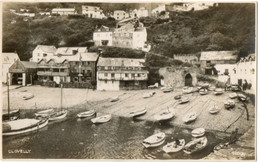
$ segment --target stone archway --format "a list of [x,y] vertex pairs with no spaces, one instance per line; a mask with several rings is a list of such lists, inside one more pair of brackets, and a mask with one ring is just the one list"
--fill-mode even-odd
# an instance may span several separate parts
[[190,73],[189,73],[185,75],[185,86],[192,86],[192,77]]

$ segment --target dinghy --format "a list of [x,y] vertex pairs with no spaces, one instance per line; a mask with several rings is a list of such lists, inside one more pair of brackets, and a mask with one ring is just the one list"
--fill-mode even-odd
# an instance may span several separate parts
[[67,113],[67,110],[63,110],[59,111],[49,116],[49,120],[52,121],[56,120],[60,120],[66,117]]
[[191,87],[183,87],[183,93],[186,94],[192,93],[193,88]]
[[194,129],[191,133],[192,136],[195,137],[200,137],[204,135],[205,133],[205,129],[203,128],[196,128],[198,129]]
[[189,102],[189,98],[187,97],[185,97],[179,100],[178,101],[179,104],[183,104]]
[[130,111],[130,116],[133,117],[137,117],[145,114],[147,111],[146,107],[144,108],[142,108],[138,110],[131,112]]
[[177,95],[173,98],[176,100],[182,99],[181,98],[182,96],[181,95]]
[[161,132],[162,133],[158,133],[151,136],[145,139],[142,143],[143,144],[145,148],[156,147],[162,145],[165,141],[166,137],[165,133]]
[[231,93],[230,95],[229,93],[229,98],[233,99],[237,97],[237,94],[235,93]]
[[209,109],[209,113],[214,114],[218,113],[220,110],[217,106],[213,105],[215,106],[211,106]]
[[235,103],[234,100],[229,100],[224,103],[225,108],[229,110],[230,109],[235,107]]
[[219,88],[215,89],[214,93],[215,95],[219,95],[223,94],[223,89],[222,88]]
[[115,102],[119,100],[119,96],[116,97],[112,98],[111,97],[110,102]]
[[206,95],[208,92],[208,90],[203,88],[199,90],[199,93],[202,95]]
[[34,97],[34,94],[30,93],[29,93],[23,96],[23,98],[24,100],[28,100]]
[[239,100],[243,102],[247,100],[245,99],[248,98],[244,95],[240,93],[237,95]]
[[55,114],[54,109],[50,108],[50,109],[40,111],[36,113],[35,114],[36,117],[47,117],[54,114],[54,112]]
[[108,114],[106,115],[101,116],[91,119],[92,124],[93,123],[103,123],[108,122],[111,118],[112,117],[111,114]]
[[161,90],[165,93],[168,93],[173,91],[173,88],[171,87],[167,87]]
[[87,110],[89,111],[82,112],[76,115],[80,118],[83,118],[92,116],[96,114],[96,111],[94,110]]
[[184,122],[184,123],[188,123],[192,121],[196,120],[197,116],[197,113],[193,112],[191,113],[190,113],[184,116],[182,119]]
[[208,142],[206,137],[203,137],[193,140],[186,144],[183,150],[186,154],[191,154],[195,152],[199,151],[206,147],[207,143]]
[[3,136],[7,136],[14,135],[22,134],[34,131],[44,127],[48,124],[48,119],[41,120],[33,119],[21,119],[12,121],[4,122],[3,123]]
[[180,151],[184,148],[185,144],[185,140],[183,139],[178,140],[179,142],[179,144],[176,143],[176,141],[171,142],[166,145],[163,147],[163,151],[167,153],[174,153]]
[[8,120],[15,120],[19,118],[20,116],[20,109],[17,109],[10,111],[8,115],[8,112],[3,113],[2,115],[2,119],[3,121]]
[[159,121],[163,121],[172,119],[175,115],[175,113],[170,111],[167,111],[163,112],[154,116],[155,120]]

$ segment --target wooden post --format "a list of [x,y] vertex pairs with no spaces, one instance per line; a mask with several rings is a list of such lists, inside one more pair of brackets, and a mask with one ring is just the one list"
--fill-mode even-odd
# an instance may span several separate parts
[[10,101],[9,88],[9,77],[7,72],[7,85],[8,99],[8,119],[10,119]]

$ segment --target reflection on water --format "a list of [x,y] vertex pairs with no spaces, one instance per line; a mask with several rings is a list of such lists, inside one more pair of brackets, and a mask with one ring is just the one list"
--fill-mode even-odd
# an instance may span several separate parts
[[[91,123],[90,118],[82,119],[78,119],[73,116],[64,121],[60,121],[55,123],[51,123],[46,127],[38,132],[32,134],[7,137],[3,137],[3,158],[58,158],[65,159],[63,158],[84,159],[198,159],[208,155],[216,144],[217,140],[212,133],[206,133],[209,142],[206,148],[199,152],[191,155],[188,155],[181,151],[177,153],[167,154],[162,151],[162,147],[167,143],[179,138],[184,138],[188,143],[192,138],[190,134],[191,130],[174,127],[165,123],[162,124],[144,121],[134,121],[130,119],[113,116],[109,122],[102,124],[98,124],[96,125]],[[167,137],[165,144],[158,147],[145,149],[141,143],[147,137],[157,132],[162,132],[166,133]],[[30,150],[31,153],[11,153],[12,151],[17,149]]]

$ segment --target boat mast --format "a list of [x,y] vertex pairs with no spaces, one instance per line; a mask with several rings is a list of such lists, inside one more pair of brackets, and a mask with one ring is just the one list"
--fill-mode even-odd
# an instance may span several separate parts
[[62,86],[63,86],[61,82],[61,111],[62,109],[62,102],[63,104],[62,99],[62,93],[63,95],[62,90]]
[[10,118],[10,101],[9,88],[9,77],[7,72],[7,85],[8,99],[8,118]]

